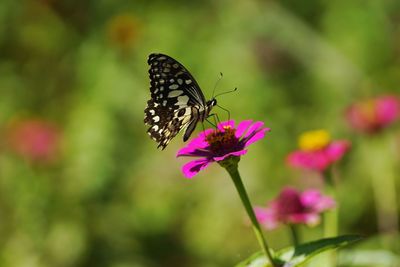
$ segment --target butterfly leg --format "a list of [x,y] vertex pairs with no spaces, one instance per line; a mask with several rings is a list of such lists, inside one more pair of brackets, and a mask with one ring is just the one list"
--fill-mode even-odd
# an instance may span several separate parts
[[210,124],[217,129],[217,125],[215,121],[215,120],[214,118],[214,123],[207,119],[209,118],[206,118],[206,120],[209,124]]
[[218,114],[214,113],[211,114],[209,114],[208,117],[209,119],[209,117],[213,117],[214,123],[212,123],[207,119],[206,119],[210,124],[214,126],[216,130],[218,129],[217,125],[218,125],[219,122],[220,124],[220,118],[219,120]]
[[218,125],[221,121],[217,113],[213,113],[208,116],[211,117],[211,115],[214,119],[214,123],[217,124],[218,122]]
[[227,112],[228,116],[228,122],[230,119],[230,111],[227,109],[226,109],[219,105],[217,105],[219,108]]

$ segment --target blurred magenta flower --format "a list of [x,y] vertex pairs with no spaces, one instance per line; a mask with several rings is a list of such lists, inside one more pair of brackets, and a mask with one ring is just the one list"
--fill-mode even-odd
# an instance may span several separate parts
[[400,115],[400,100],[397,96],[389,95],[384,95],[386,96],[381,96],[361,102],[353,103],[346,111],[346,118],[351,127],[361,132],[368,133],[374,133],[379,131],[393,123],[399,119]]
[[48,162],[54,159],[58,151],[60,138],[60,132],[54,125],[46,121],[38,119],[27,119],[13,122],[8,129],[8,139],[10,148],[18,154],[34,161]]
[[292,152],[287,157],[287,163],[290,167],[319,171],[323,171],[337,161],[341,159],[350,147],[350,142],[346,140],[342,140],[332,141],[328,132],[324,130],[317,130],[315,131],[309,131],[302,134],[299,139],[299,145],[300,149]]
[[189,179],[205,168],[212,162],[221,162],[230,157],[239,157],[247,153],[247,147],[251,144],[263,138],[270,129],[264,127],[264,123],[259,121],[253,123],[253,120],[246,120],[239,123],[236,128],[234,120],[218,123],[217,129],[208,129],[200,133],[197,137],[193,139],[183,148],[178,151],[177,157],[185,156],[194,157],[201,157],[184,165],[182,169],[184,175]]
[[332,198],[323,195],[317,190],[313,189],[302,192],[302,193],[295,189],[290,187],[285,187],[281,192],[278,197],[268,203],[267,207],[255,207],[255,213],[258,220],[265,228],[271,230],[277,228],[281,224],[305,224],[309,226],[313,226],[318,224],[320,220],[320,213],[335,208],[336,204]]

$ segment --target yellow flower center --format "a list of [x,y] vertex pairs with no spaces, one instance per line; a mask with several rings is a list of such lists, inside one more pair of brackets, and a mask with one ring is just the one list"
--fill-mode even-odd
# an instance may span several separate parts
[[210,146],[210,150],[218,154],[233,150],[233,148],[237,146],[239,140],[238,139],[235,135],[235,129],[233,129],[229,126],[224,126],[224,131],[217,130],[212,132],[206,136],[206,140],[209,144]]
[[326,130],[315,130],[313,131],[308,131],[300,135],[298,142],[300,149],[306,151],[312,151],[321,149],[325,147],[329,144],[331,140],[330,135]]

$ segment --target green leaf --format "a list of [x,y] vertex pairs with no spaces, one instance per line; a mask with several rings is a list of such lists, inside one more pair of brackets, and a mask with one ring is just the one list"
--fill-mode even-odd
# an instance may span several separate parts
[[[300,266],[313,257],[325,251],[339,248],[350,244],[360,240],[362,238],[357,235],[345,235],[332,238],[327,238],[314,241],[308,243],[302,244],[296,247],[289,247],[281,250],[275,254],[277,262],[279,262],[278,266],[287,267],[296,267]],[[265,256],[261,252],[257,252],[244,261],[235,266],[238,267],[270,267],[271,265]]]
[[265,256],[263,252],[258,252],[256,253],[255,253],[245,260],[237,264],[235,267],[272,267],[268,260]]
[[361,240],[361,237],[357,235],[345,235],[332,238],[327,238],[314,241],[308,243],[302,244],[296,247],[290,247],[282,250],[277,253],[277,256],[287,264],[283,265],[286,267],[294,267],[300,266],[313,257],[325,251],[330,250],[336,249],[350,244],[355,242]]

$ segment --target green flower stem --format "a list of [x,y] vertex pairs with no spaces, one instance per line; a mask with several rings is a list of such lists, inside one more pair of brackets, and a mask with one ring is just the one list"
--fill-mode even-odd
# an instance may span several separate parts
[[258,242],[266,256],[269,260],[273,267],[277,267],[273,257],[268,247],[268,245],[262,233],[261,228],[256,217],[250,201],[243,184],[238,170],[238,163],[240,159],[239,157],[232,157],[220,162],[220,165],[226,169],[230,175],[235,186],[238,192],[241,199],[243,205],[251,221],[253,229],[257,238]]
[[[336,208],[329,212],[325,213],[324,236],[325,237],[334,237],[338,235],[338,207],[336,207]],[[333,175],[333,169],[329,169],[325,174],[324,177],[327,183],[326,184],[325,190],[327,194],[331,196],[336,200],[336,186]]]
[[295,246],[295,247],[299,245],[299,237],[298,230],[297,226],[293,224],[289,224],[288,226],[290,230],[290,232],[292,239],[293,246]]
[[[337,207],[334,209],[324,214],[324,236],[325,238],[334,237],[338,236],[338,209]],[[337,266],[337,252],[335,251],[331,251],[327,253],[326,254],[326,255],[328,263],[323,266],[329,267],[333,267]]]
[[375,202],[377,218],[378,228],[381,233],[387,234],[389,233],[394,235],[398,233],[400,224],[398,219],[397,212],[399,209],[398,198],[396,190],[396,179],[394,155],[393,147],[390,136],[386,136],[382,137],[381,135],[368,139],[369,143],[367,147],[368,151],[363,151],[365,156],[367,154],[367,166],[369,166],[368,173],[371,180],[372,189]]
[[[339,228],[338,230],[339,216],[339,210],[337,206],[336,208],[324,214],[324,238],[334,237],[338,236]],[[332,199],[336,199],[336,192],[335,183],[333,175],[333,169],[329,169],[325,174],[326,184],[326,192],[334,198]],[[327,254],[329,264],[325,267],[332,267],[337,266],[337,253],[334,251],[332,251]]]
[[331,211],[328,211],[325,215],[324,235],[324,237],[334,237],[338,235],[338,209],[337,207]]

